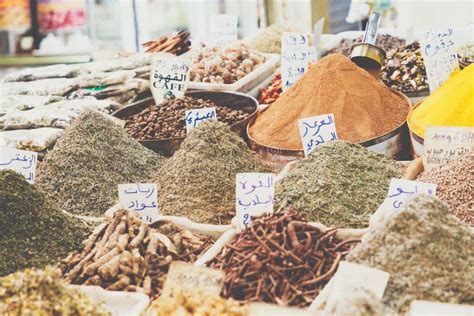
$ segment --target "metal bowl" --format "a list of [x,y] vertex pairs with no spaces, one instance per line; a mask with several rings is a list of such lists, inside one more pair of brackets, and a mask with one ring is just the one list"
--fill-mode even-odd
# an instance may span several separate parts
[[[376,138],[358,143],[360,145],[365,147],[369,150],[379,153],[385,154],[399,160],[411,160],[412,154],[410,148],[410,142],[406,120],[404,122],[389,132]],[[292,150],[272,147],[261,144],[252,138],[249,132],[249,128],[255,121],[258,116],[258,114],[250,120],[246,128],[246,138],[251,149],[255,151],[267,162],[268,162],[275,171],[279,171],[289,162],[300,159],[304,157],[304,150]],[[392,92],[403,98],[409,110],[411,109],[411,103],[408,97],[401,93],[392,89]],[[259,114],[264,112],[264,108]]]
[[[257,111],[258,103],[256,99],[250,96],[236,92],[225,92],[203,91],[195,91],[186,93],[186,96],[208,100],[212,101],[219,106],[224,106],[233,109],[239,109],[249,114],[246,119],[243,120],[230,125],[231,130],[240,135],[243,136],[247,123],[253,118]],[[178,150],[185,137],[179,137],[177,138],[158,139],[146,140],[138,140],[141,144],[150,149],[167,157],[172,156],[174,152]],[[139,112],[156,103],[153,98],[148,98],[124,107],[112,113],[113,116],[123,120]]]

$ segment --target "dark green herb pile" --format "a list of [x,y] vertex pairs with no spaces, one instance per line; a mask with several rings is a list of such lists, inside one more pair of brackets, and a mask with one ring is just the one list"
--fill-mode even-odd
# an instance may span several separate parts
[[437,198],[425,195],[420,195],[406,202],[403,209],[389,219],[386,225],[379,227],[364,237],[361,243],[349,253],[347,260],[377,268],[387,272],[391,274],[384,296],[384,302],[401,314],[405,313],[408,309],[412,300],[425,300],[474,305],[474,262],[473,229],[453,216],[447,206]]
[[22,176],[10,170],[1,170],[0,176],[0,276],[6,275],[25,268],[36,267],[42,267],[48,264],[54,264],[69,253],[80,248],[82,241],[88,232],[85,226],[78,220],[67,216],[47,201],[44,194],[39,191],[32,185],[28,184]]
[[158,203],[158,209],[165,215],[185,216],[196,222],[218,224],[228,224],[235,213],[235,177],[237,173],[250,172],[269,172],[268,167],[262,164],[254,153],[249,150],[245,143],[222,122],[206,121],[193,130],[182,144],[180,149],[163,166],[158,173],[156,182],[159,188]]
[[63,134],[52,151],[47,154],[37,171],[37,184],[43,191],[63,209],[74,214],[89,216],[100,216],[118,200],[117,185],[123,183],[147,182],[156,169],[161,165],[162,159],[156,154],[141,145],[111,120],[100,113],[92,111],[88,111],[79,116],[74,122]]
[[386,196],[391,178],[398,178],[402,176],[401,164],[383,155],[374,153],[358,145],[338,141],[327,143],[317,147],[309,156],[301,160],[286,176],[276,183],[275,193],[277,205],[292,205],[302,212],[307,214],[309,221],[316,221],[331,227],[345,227],[360,228],[368,225],[369,217],[377,208]]

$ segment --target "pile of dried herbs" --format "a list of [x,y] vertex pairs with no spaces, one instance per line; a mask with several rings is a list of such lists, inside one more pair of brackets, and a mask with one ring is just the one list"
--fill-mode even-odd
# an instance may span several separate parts
[[383,155],[371,152],[361,146],[341,141],[327,143],[317,147],[309,156],[303,159],[279,181],[276,184],[275,192],[277,205],[292,205],[302,212],[307,214],[309,221],[316,221],[331,227],[348,227],[359,228],[367,226],[370,215],[375,211],[386,195],[391,178],[398,178],[402,176],[401,164]]
[[268,167],[262,164],[254,153],[249,150],[245,143],[222,122],[206,121],[201,124],[191,132],[174,156],[164,163],[163,167],[159,170],[156,182],[159,186],[158,209],[165,215],[185,216],[196,222],[218,224],[228,224],[235,213],[235,177],[237,173],[250,172],[269,172]]
[[55,263],[70,252],[80,248],[82,240],[88,232],[85,226],[76,219],[69,217],[49,203],[43,194],[27,183],[23,176],[9,170],[1,170],[0,176],[0,276],[6,275],[22,269],[34,267],[40,268],[46,265]]
[[425,195],[420,195],[406,202],[403,210],[393,216],[385,226],[379,227],[364,237],[361,244],[357,246],[349,253],[347,260],[377,268],[387,272],[391,274],[384,296],[384,302],[398,313],[405,313],[408,309],[412,300],[425,300],[464,304],[474,304],[474,264],[473,229],[453,216],[447,206],[437,198]]
[[83,315],[90,315],[94,316],[105,315],[112,315],[104,309],[103,305],[94,303],[86,294],[82,293],[77,289],[73,288],[64,281],[60,279],[60,271],[48,266],[45,270],[28,269],[0,278],[0,315],[74,315],[78,316]]
[[111,120],[99,112],[89,111],[82,114],[63,134],[52,151],[47,154],[37,171],[37,184],[43,191],[63,209],[74,214],[89,216],[101,216],[118,198],[117,185],[122,183],[147,182],[151,175],[159,166],[162,160],[159,156],[141,145]]

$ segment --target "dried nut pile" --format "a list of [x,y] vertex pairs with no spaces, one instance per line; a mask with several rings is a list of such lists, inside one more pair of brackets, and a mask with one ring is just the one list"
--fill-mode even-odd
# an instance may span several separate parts
[[48,267],[43,270],[29,269],[11,274],[0,279],[0,315],[6,315],[10,316],[21,315],[60,315],[93,316],[112,315],[105,310],[102,304],[96,304],[85,294],[67,284],[66,282],[60,279],[60,270]]
[[261,301],[280,305],[305,307],[310,304],[336,271],[339,261],[343,259],[354,243],[360,240],[350,240],[342,241],[335,238],[336,230],[331,230],[324,232],[317,228],[308,224],[305,217],[293,210],[283,213],[279,212],[268,215],[258,219],[254,219],[249,228],[237,234],[234,238],[210,263],[211,267],[225,270],[224,288],[222,292],[223,296],[245,301]]
[[174,260],[179,260],[187,262],[193,262],[199,254],[211,245],[212,240],[207,237],[194,235],[188,231],[183,231],[169,224],[156,228],[140,221],[135,214],[120,209],[114,215],[112,219],[98,226],[86,241],[82,251],[73,253],[59,263],[64,279],[74,284],[96,285],[112,291],[143,291],[151,297],[155,298],[160,294],[169,265]]
[[253,71],[258,67],[265,62],[265,57],[257,51],[250,50],[242,43],[237,46],[222,48],[210,47],[203,48],[192,55],[192,65],[190,71],[190,80],[196,82],[202,82],[220,84],[231,84],[237,81]]
[[415,92],[428,91],[429,88],[427,80],[426,70],[423,61],[420,45],[418,42],[414,42],[406,46],[401,47],[397,50],[389,52],[387,55],[387,61],[384,67],[382,68],[381,79],[388,87],[403,92]]
[[272,80],[270,84],[267,88],[261,90],[259,99],[259,103],[262,104],[271,104],[277,100],[282,92],[282,84],[281,73],[277,72],[275,76]]
[[186,131],[185,112],[192,109],[212,107],[216,107],[217,119],[229,125],[236,123],[245,119],[249,114],[241,110],[229,108],[230,107],[220,106],[211,101],[189,97],[178,99],[168,100],[160,104],[153,105],[134,115],[126,119],[125,130],[135,138],[140,140],[159,139],[177,138],[186,136]]
[[144,314],[143,316],[167,316],[171,315],[188,316],[220,315],[221,316],[247,316],[246,307],[231,299],[225,299],[217,295],[211,295],[199,290],[178,290],[173,293],[172,297],[161,297],[153,302]]
[[164,52],[170,53],[175,55],[179,55],[183,54],[189,50],[191,43],[189,40],[190,32],[182,30],[176,34],[170,37],[164,36],[160,37],[159,39],[150,41],[142,44],[145,49],[145,52],[149,53]]
[[[404,45],[405,45],[405,40],[388,34],[379,34],[377,36],[376,45],[384,49],[387,53]],[[324,56],[334,53],[340,53],[346,56],[350,56],[351,52],[352,46],[358,43],[361,43],[363,38],[362,36],[355,39],[342,39],[337,46],[327,51]]]

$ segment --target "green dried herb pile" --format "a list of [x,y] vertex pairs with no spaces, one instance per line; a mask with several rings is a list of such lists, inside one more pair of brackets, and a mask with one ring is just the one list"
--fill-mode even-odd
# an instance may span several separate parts
[[96,304],[85,294],[73,288],[64,281],[60,279],[60,271],[51,267],[48,267],[43,270],[29,269],[11,274],[0,279],[0,315],[20,315],[90,315],[94,316],[103,315],[112,315],[100,304]]
[[474,304],[474,265],[473,229],[453,216],[447,206],[437,198],[425,195],[420,195],[406,202],[402,210],[389,219],[386,225],[377,228],[364,237],[361,243],[350,252],[346,260],[378,268],[391,274],[384,296],[384,302],[398,313],[406,313],[412,300],[425,300],[464,304]]
[[250,172],[268,172],[269,168],[259,161],[256,155],[248,149],[245,143],[222,122],[206,121],[193,130],[182,144],[180,149],[168,160],[164,164],[158,173],[156,182],[160,193],[158,197],[158,209],[165,215],[185,216],[196,222],[218,224],[228,224],[235,213],[235,177],[237,173]]
[[327,143],[317,147],[309,156],[303,159],[279,181],[275,184],[276,205],[292,205],[302,212],[307,214],[309,221],[316,221],[331,227],[348,227],[359,228],[367,226],[370,215],[375,211],[386,195],[391,178],[398,178],[402,176],[401,166],[395,161],[383,155],[371,152],[361,146],[341,141]]
[[89,230],[78,220],[68,216],[46,200],[45,195],[32,186],[20,175],[10,170],[1,170],[0,176],[0,277],[22,269],[35,267],[41,268],[49,264],[53,264],[71,252],[81,247],[81,242]]
[[63,209],[74,214],[89,216],[101,216],[118,199],[117,185],[122,183],[147,182],[156,169],[161,165],[162,158],[141,145],[111,120],[100,113],[89,111],[79,116],[74,122],[63,134],[52,151],[47,154],[37,171],[37,184],[43,191]]

